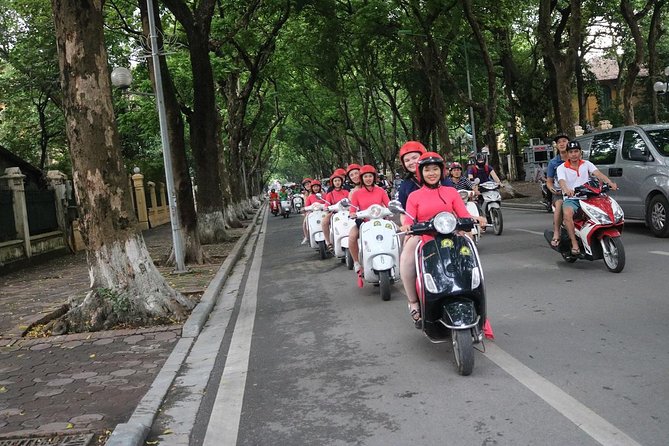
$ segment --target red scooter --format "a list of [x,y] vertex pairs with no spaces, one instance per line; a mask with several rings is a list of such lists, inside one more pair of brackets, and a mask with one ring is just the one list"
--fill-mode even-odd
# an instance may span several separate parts
[[270,209],[271,213],[275,216],[279,215],[280,209],[279,200],[270,200]]
[[561,254],[567,263],[572,263],[579,259],[596,260],[603,259],[608,270],[617,273],[623,270],[625,263],[625,252],[621,237],[624,221],[624,214],[622,209],[615,200],[605,193],[609,189],[608,185],[601,185],[598,180],[592,178],[590,182],[575,188],[575,197],[580,198],[581,209],[574,216],[575,231],[581,252],[578,256],[571,253],[571,243],[566,228],[562,225],[559,244],[555,247],[550,244],[554,234],[552,230],[545,230],[544,235],[550,246]]

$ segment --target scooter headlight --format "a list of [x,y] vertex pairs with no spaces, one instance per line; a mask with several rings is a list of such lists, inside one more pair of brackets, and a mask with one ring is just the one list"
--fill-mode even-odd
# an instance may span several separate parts
[[614,223],[618,223],[624,219],[624,213],[622,209],[618,203],[614,200],[611,200],[611,204],[613,212],[614,218]]
[[458,192],[463,201],[467,201],[469,197],[469,192],[466,190],[459,190]]
[[611,219],[607,213],[596,207],[588,204],[582,201],[581,202],[581,208],[592,218],[601,224],[612,224]]
[[449,212],[441,212],[435,216],[433,221],[433,225],[436,231],[443,234],[448,234],[452,233],[455,229],[457,225],[457,220],[453,214]]
[[383,210],[383,207],[378,205],[372,205],[369,209],[371,219],[372,218],[377,219],[381,218]]

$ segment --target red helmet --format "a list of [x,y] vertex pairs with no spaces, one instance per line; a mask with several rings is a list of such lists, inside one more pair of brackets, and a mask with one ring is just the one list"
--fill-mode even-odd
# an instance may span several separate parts
[[330,181],[334,180],[333,179],[338,177],[341,178],[342,182],[344,181],[347,173],[343,168],[339,168],[335,170],[330,177]]
[[421,154],[426,153],[426,149],[423,144],[417,141],[408,141],[400,148],[399,155],[400,160],[403,165],[403,158],[406,154],[415,152]]
[[445,173],[445,162],[442,156],[435,152],[426,152],[421,155],[418,161],[418,165],[416,171],[416,178],[422,185],[423,181],[421,175],[421,171],[424,166],[431,164],[435,164],[440,166],[442,173],[442,178]]
[[373,173],[376,177],[378,174],[374,166],[370,165],[364,165],[360,170],[361,177],[364,174],[369,173]]
[[322,187],[322,185],[320,181],[318,180],[312,180],[310,186],[311,189],[312,187],[317,185]]
[[376,183],[378,179],[378,175],[377,171],[374,166],[370,165],[363,165],[360,170],[361,180],[361,184],[365,184],[363,183],[362,182],[362,177],[364,174],[368,174],[370,173],[374,175],[374,184]]
[[451,171],[453,169],[463,169],[461,164],[457,162],[452,162],[454,163],[451,163],[450,167]]
[[354,164],[349,164],[345,171],[347,175],[353,170],[360,170],[361,168],[361,166],[357,164],[353,163]]
[[313,181],[312,179],[307,177],[302,180],[301,184],[304,185],[304,184],[309,182],[309,183]]

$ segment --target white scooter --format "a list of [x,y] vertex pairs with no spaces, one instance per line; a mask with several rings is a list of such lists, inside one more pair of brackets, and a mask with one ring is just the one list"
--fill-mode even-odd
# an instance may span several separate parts
[[497,235],[501,235],[503,228],[503,223],[501,207],[501,195],[499,191],[499,186],[493,181],[488,181],[480,184],[479,187],[481,191],[483,214],[492,225],[494,233]]
[[289,200],[281,200],[280,205],[281,214],[284,218],[288,218],[290,214],[291,210],[291,201]]
[[333,212],[330,223],[330,239],[333,243],[334,255],[344,263],[351,264],[349,269],[353,269],[353,262],[348,250],[349,234],[351,229],[355,222],[349,218],[349,213],[348,209],[349,203],[348,199],[344,198],[337,203],[329,206],[328,211]]
[[471,232],[474,243],[478,244],[481,237],[481,227],[476,218],[480,216],[479,208],[476,203],[475,195],[474,191],[468,190],[457,190],[460,196],[464,202],[468,212],[473,217],[475,222]]
[[362,223],[359,229],[359,260],[364,273],[363,277],[366,282],[379,285],[381,298],[385,301],[391,300],[391,286],[399,277],[399,268],[400,246],[396,224],[392,221],[383,218],[394,215],[388,208],[375,204],[365,210],[356,212],[356,218],[369,220]]
[[326,214],[324,205],[320,203],[315,203],[304,208],[305,211],[309,211],[310,213],[307,217],[307,226],[308,236],[310,243],[310,247],[319,251],[320,259],[323,260],[327,258],[327,249],[321,223]]
[[294,213],[298,214],[302,212],[301,211],[304,205],[304,200],[302,196],[298,194],[297,195],[293,195],[292,200],[292,204]]

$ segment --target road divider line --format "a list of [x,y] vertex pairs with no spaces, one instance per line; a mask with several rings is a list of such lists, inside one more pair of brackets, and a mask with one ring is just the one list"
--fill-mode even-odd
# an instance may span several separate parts
[[545,234],[542,232],[529,230],[525,229],[515,228],[510,228],[516,231],[524,232],[542,236]]
[[269,212],[266,212],[262,228],[246,283],[238,316],[235,324],[234,331],[226,360],[204,439],[203,446],[235,445],[237,441],[245,388],[256,309],[259,279]]
[[649,253],[654,254],[660,255],[669,256],[669,252],[663,251],[649,251]]
[[493,343],[487,343],[485,356],[542,399],[594,439],[601,444],[607,446],[641,446],[640,444],[590,409],[549,381],[538,374]]

